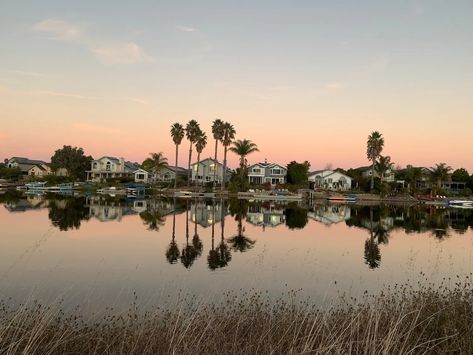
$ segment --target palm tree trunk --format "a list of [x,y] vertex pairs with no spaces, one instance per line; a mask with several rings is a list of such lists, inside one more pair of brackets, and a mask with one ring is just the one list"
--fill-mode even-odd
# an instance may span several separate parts
[[244,156],[241,156],[240,161],[240,191],[243,191],[243,187],[244,171]]
[[194,236],[198,235],[197,234],[197,198],[195,199],[194,212]]
[[225,223],[224,206],[224,200],[222,199],[220,199],[221,217],[221,238],[222,244],[224,241],[224,231]]
[[374,170],[375,160],[372,161],[371,178],[371,190],[375,189],[374,188]]
[[214,246],[215,228],[215,199],[212,199],[212,221],[211,238],[211,249],[214,250]]
[[223,170],[222,175],[221,190],[223,191],[224,189],[226,177],[226,173],[227,157],[227,146],[224,146],[224,153]]
[[[199,184],[197,177],[199,173],[200,159],[200,152],[198,152],[197,163],[196,179],[196,185],[200,185]],[[203,175],[202,176],[203,178]]]
[[177,181],[178,173],[177,175],[178,159],[178,146],[176,143],[175,164],[175,172],[174,185],[174,189],[178,188],[177,187]]
[[191,142],[189,151],[188,166],[188,180],[187,185],[189,188],[191,179],[192,174],[191,167],[192,149],[192,142]]
[[218,145],[218,141],[216,138],[215,143],[215,147],[214,162],[214,166],[213,183],[213,189],[215,189],[216,184],[216,180],[217,162],[217,153]]
[[172,239],[173,244],[175,241],[175,236],[176,218],[176,197],[174,197],[173,200],[173,222]]

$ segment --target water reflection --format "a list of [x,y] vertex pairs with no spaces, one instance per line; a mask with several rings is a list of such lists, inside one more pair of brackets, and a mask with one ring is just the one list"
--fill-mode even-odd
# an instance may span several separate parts
[[[172,232],[171,239],[164,249],[165,260],[170,264],[181,265],[188,269],[195,265],[196,261],[204,254],[210,271],[227,267],[232,259],[232,253],[244,253],[252,250],[257,243],[259,233],[264,232],[266,228],[277,229],[287,229],[295,231],[306,228],[309,223],[317,223],[329,227],[342,225],[366,231],[366,238],[359,247],[364,249],[362,262],[370,269],[379,269],[383,262],[383,253],[387,253],[389,242],[394,231],[399,230],[408,235],[419,233],[428,234],[440,242],[454,235],[462,235],[473,227],[473,210],[453,209],[423,206],[384,206],[333,205],[321,202],[304,207],[296,203],[284,205],[273,202],[255,203],[243,200],[159,199],[144,199],[128,200],[122,197],[88,196],[75,197],[49,194],[37,194],[25,195],[15,191],[9,191],[0,196],[0,201],[6,210],[12,214],[47,209],[51,225],[61,231],[67,231],[81,228],[85,222],[122,222],[125,217],[139,216],[146,230],[159,233],[172,217]],[[182,223],[177,224],[176,219],[181,213],[185,224],[185,236],[181,234],[176,235],[176,230]],[[226,220],[229,213],[235,222],[233,231],[226,231]],[[205,234],[211,228],[209,240],[201,237]]]

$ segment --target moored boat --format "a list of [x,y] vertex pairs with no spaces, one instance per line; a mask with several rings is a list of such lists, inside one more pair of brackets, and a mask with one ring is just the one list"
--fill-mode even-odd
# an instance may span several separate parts
[[329,200],[332,201],[355,201],[357,200],[357,196],[355,195],[332,195],[326,198]]
[[450,200],[449,199],[448,204],[450,207],[467,208],[473,208],[473,200]]

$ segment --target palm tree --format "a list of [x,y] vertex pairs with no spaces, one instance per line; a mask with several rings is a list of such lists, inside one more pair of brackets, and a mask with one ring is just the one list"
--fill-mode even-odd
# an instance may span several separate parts
[[242,200],[238,200],[233,203],[230,203],[230,210],[231,214],[235,216],[235,219],[238,223],[238,231],[236,235],[228,239],[229,243],[231,244],[234,251],[244,252],[252,248],[256,241],[251,239],[247,237],[243,234],[244,230],[242,221],[244,217],[246,217],[248,209],[248,203]]
[[381,133],[375,131],[368,137],[367,144],[367,155],[368,159],[372,162],[371,179],[371,190],[375,189],[374,188],[374,183],[375,163],[377,159],[380,155],[382,151],[384,144],[384,139]]
[[233,125],[226,121],[223,125],[223,137],[221,140],[222,144],[224,147],[224,159],[223,164],[222,181],[221,190],[223,191],[225,184],[226,177],[227,163],[227,151],[235,136],[236,132],[233,126]]
[[189,218],[188,214],[189,208],[188,203],[187,201],[186,208],[186,244],[182,250],[181,257],[181,262],[184,266],[186,268],[190,268],[193,264],[193,263],[198,256],[198,254],[196,250],[193,245],[189,244]]
[[444,181],[448,179],[449,175],[449,172],[453,169],[449,166],[445,164],[447,163],[440,163],[435,166],[436,167],[431,167],[432,173],[432,179],[436,182],[438,189],[439,187],[440,190],[442,181]]
[[160,226],[164,225],[165,219],[158,210],[146,210],[148,211],[141,212],[139,215],[141,219],[142,219],[144,224],[148,226],[148,230],[153,231],[159,231]]
[[217,119],[213,121],[212,128],[213,137],[215,140],[215,145],[214,164],[213,185],[214,190],[215,188],[216,183],[217,161],[217,154],[218,142],[222,140],[224,135],[224,123],[221,119]]
[[385,174],[393,169],[394,163],[391,162],[391,160],[390,156],[381,156],[380,154],[378,161],[375,162],[375,171],[379,176],[382,184],[384,182]]
[[192,120],[187,123],[185,130],[186,132],[186,136],[190,143],[189,153],[188,166],[188,186],[190,186],[191,174],[191,170],[192,148],[194,143],[195,143],[200,131],[200,127],[197,121],[196,120]]
[[199,129],[198,135],[196,139],[195,145],[197,153],[198,153],[197,162],[196,183],[197,181],[197,176],[199,171],[200,159],[201,154],[207,143],[207,137],[205,133]]
[[163,154],[164,153],[161,152],[157,153],[150,153],[150,157],[145,160],[142,165],[142,168],[148,171],[152,172],[156,175],[158,174],[161,169],[168,166],[168,162],[166,156],[165,158]]
[[200,256],[202,253],[203,248],[203,244],[198,233],[197,224],[197,210],[198,202],[196,198],[194,205],[194,235],[192,240],[192,244],[198,256]]
[[179,123],[174,123],[171,127],[171,135],[174,143],[176,147],[175,162],[175,171],[174,188],[178,187],[177,186],[177,176],[178,156],[178,146],[180,145],[185,134],[184,127]]
[[243,182],[245,170],[247,165],[246,156],[254,152],[259,151],[256,144],[250,140],[245,139],[241,140],[234,141],[232,146],[229,150],[240,156],[240,180],[241,186],[243,186]]
[[365,242],[364,254],[365,262],[371,270],[372,269],[379,267],[381,262],[381,255],[380,251],[379,246],[375,239],[373,221],[373,209],[374,208],[370,207],[370,237]]

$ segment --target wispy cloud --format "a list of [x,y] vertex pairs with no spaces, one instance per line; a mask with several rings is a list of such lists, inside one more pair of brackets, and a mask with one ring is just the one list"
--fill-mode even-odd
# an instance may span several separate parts
[[339,82],[333,82],[325,85],[325,89],[331,91],[339,91],[347,88],[347,84]]
[[126,97],[125,99],[133,102],[145,105],[149,104],[149,101],[144,98],[136,97]]
[[36,92],[37,94],[51,96],[56,96],[69,98],[78,99],[96,99],[95,97],[80,95],[81,94],[67,93],[54,91],[46,90],[41,90]]
[[194,28],[181,25],[175,25],[175,29],[182,32],[195,32],[198,30]]
[[116,42],[116,43],[100,46],[90,49],[94,54],[102,63],[113,64],[127,64],[136,63],[153,62],[154,58],[146,54],[142,47],[134,42]]
[[54,35],[53,39],[70,40],[74,40],[78,39],[81,35],[81,30],[78,26],[74,25],[62,20],[58,19],[46,19],[36,24],[33,28],[36,31],[49,33]]
[[153,62],[154,58],[146,53],[142,47],[135,42],[117,41],[109,41],[99,40],[88,35],[85,32],[80,26],[58,19],[46,19],[36,24],[33,28],[36,31],[49,33],[54,35],[53,39],[57,39],[73,41],[87,48],[100,62],[108,64],[125,64],[138,63]]

